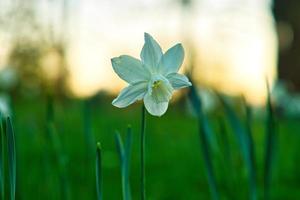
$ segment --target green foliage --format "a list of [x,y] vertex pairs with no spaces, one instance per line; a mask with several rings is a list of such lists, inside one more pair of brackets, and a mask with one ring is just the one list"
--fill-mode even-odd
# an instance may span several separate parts
[[[191,200],[210,199],[210,189],[207,183],[207,177],[204,159],[199,159],[199,140],[198,119],[187,114],[181,103],[170,106],[167,114],[160,118],[147,117],[147,199],[187,199]],[[45,124],[47,124],[45,100],[37,99],[13,99],[14,111],[14,126],[16,134],[17,166],[17,176],[16,199],[62,199],[61,191],[61,184],[57,167],[57,157],[54,153],[54,146],[51,137],[45,137]],[[134,105],[124,110],[111,107],[111,99],[101,99],[94,99],[90,105],[90,122],[96,141],[101,141],[102,148],[106,151],[101,151],[103,191],[103,199],[122,199],[122,192],[118,154],[115,148],[115,130],[122,130],[126,124],[132,124],[132,150],[130,171],[130,186],[132,199],[140,199],[140,134],[133,134],[140,132],[140,105]],[[72,200],[89,199],[96,199],[95,175],[95,157],[87,159],[85,137],[83,133],[84,127],[82,111],[82,101],[64,99],[49,103],[48,111],[54,120],[55,134],[59,140],[60,153],[66,156],[65,171],[68,182],[69,193]],[[213,165],[220,199],[246,199],[249,195],[249,172],[241,152],[237,139],[228,117],[224,117],[224,112],[220,110],[215,113],[205,115],[213,132],[219,137],[218,152],[213,152],[209,144],[210,158]],[[299,124],[298,119],[281,119],[280,124],[280,137],[276,141],[281,149],[276,149],[279,161],[272,164],[272,175],[273,179],[270,191],[275,199],[299,199],[300,175],[298,168],[300,157],[298,146],[300,136],[297,132]],[[250,121],[256,165],[257,191],[257,198],[262,199],[264,185],[265,145],[265,128],[266,124],[262,116],[252,116]],[[248,136],[247,124],[241,122]],[[241,115],[245,113],[236,111],[236,115]]]
[[[198,118],[199,133],[201,145],[201,149],[202,151],[205,164],[206,172],[211,193],[212,197],[212,199],[216,200],[219,199],[219,196],[217,188],[216,180],[213,167],[212,160],[211,147],[217,147],[216,144],[215,134],[212,132],[210,126],[206,117],[203,112],[202,107],[201,100],[199,96],[196,91],[196,88],[193,86],[191,86],[190,96],[191,102],[196,113]],[[211,141],[210,145],[209,141]]]
[[14,200],[15,199],[16,185],[16,156],[15,141],[15,137],[12,125],[11,119],[8,117],[7,116],[6,123],[6,137],[8,157],[8,163],[9,181],[9,190],[10,194],[9,198],[10,200]]
[[[83,103],[83,119],[84,133],[86,145],[86,150],[87,148],[88,155],[93,155],[94,149],[94,147],[95,139],[92,131],[91,116],[91,110],[90,106],[91,102],[89,100],[85,100]],[[93,157],[95,156],[91,156]]]
[[277,134],[276,132],[275,119],[274,113],[272,105],[271,100],[269,85],[267,83],[267,87],[268,95],[266,108],[267,110],[266,131],[265,148],[265,152],[264,173],[264,198],[267,200],[270,198],[270,188],[272,176],[273,160],[274,160],[275,146]]
[[97,143],[96,152],[96,186],[97,196],[97,200],[102,200],[102,195],[103,197],[102,192],[103,194],[102,189],[102,161],[101,150],[101,146],[100,142]]
[[251,163],[250,161],[251,166],[249,168],[249,175],[250,193],[250,198],[253,199],[257,199],[257,187],[256,178],[257,174],[256,169],[256,161],[255,150],[255,146],[253,138],[252,125],[252,115],[251,108],[250,106],[246,104],[245,106],[246,108],[246,130],[248,138],[249,144],[249,149],[250,157]]
[[4,168],[4,147],[5,141],[3,125],[3,120],[4,120],[2,115],[0,112],[0,191],[1,199],[4,199],[4,194],[5,186],[4,181],[5,183]]
[[49,140],[51,145],[49,150],[50,150],[49,155],[53,156],[54,160],[55,167],[54,167],[60,183],[60,187],[59,192],[61,196],[61,199],[67,200],[70,199],[69,185],[69,181],[67,175],[67,157],[63,151],[62,145],[56,128],[54,122],[54,110],[53,99],[52,97],[48,97],[46,121],[46,134],[47,140]]
[[253,159],[254,155],[253,148],[253,143],[250,130],[249,112],[248,108],[247,121],[247,123],[246,128],[238,117],[235,111],[231,108],[229,104],[223,97],[219,95],[219,97],[221,101],[225,111],[226,116],[235,136],[245,163],[248,171],[250,189],[249,192],[249,199],[253,200],[257,199],[256,188],[256,179],[255,164]]
[[131,200],[130,181],[129,179],[131,151],[132,145],[132,131],[131,126],[128,126],[128,129],[126,137],[125,144],[124,145],[120,135],[119,132],[116,132],[115,134],[115,138],[118,152],[120,161],[121,175],[122,185],[122,189],[123,199],[126,200]]

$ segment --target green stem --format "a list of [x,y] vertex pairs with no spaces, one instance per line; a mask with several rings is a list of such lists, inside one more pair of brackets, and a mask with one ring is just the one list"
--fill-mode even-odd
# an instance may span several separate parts
[[146,113],[144,105],[143,105],[142,109],[142,113],[141,130],[141,186],[141,200],[145,200],[146,199],[145,184],[146,183],[145,180],[145,138],[146,120]]
[[101,147],[100,142],[97,143],[96,154],[96,186],[97,196],[97,200],[102,200],[102,164]]
[[3,119],[1,113],[0,114],[0,177],[0,183],[1,199],[4,200],[5,198],[4,194],[5,186],[4,184],[5,180],[4,162],[4,158],[5,146],[4,148],[5,140],[3,125]]
[[8,159],[8,169],[10,188],[9,186],[10,194],[10,200],[15,200],[16,182],[16,156],[15,141],[15,137],[12,125],[11,119],[8,117],[7,116],[6,123],[6,132]]
[[270,90],[268,82],[267,83],[267,89],[268,95],[266,109],[267,107],[267,115],[266,128],[265,155],[264,177],[264,199],[266,200],[270,199],[270,198],[272,175],[273,162],[274,158],[276,152],[274,152],[276,148],[275,147],[277,139],[277,134],[278,134],[276,126],[275,118],[275,114],[272,106],[271,99]]

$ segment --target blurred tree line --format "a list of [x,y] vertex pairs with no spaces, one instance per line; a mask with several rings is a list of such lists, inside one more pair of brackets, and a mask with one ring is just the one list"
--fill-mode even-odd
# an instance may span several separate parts
[[[60,24],[55,24],[52,20],[51,16],[45,21],[40,20],[37,12],[37,4],[38,0],[16,0],[10,2],[7,9],[0,9],[0,28],[10,33],[10,53],[8,59],[8,66],[0,75],[0,89],[5,90],[9,89],[14,94],[22,93],[30,95],[44,93],[55,93],[59,95],[65,94],[67,90],[66,83],[68,76],[66,57],[66,51],[68,43],[68,33],[67,29],[68,17],[68,0],[42,0],[47,4],[53,15],[60,11]],[[279,43],[280,49],[279,53],[278,70],[279,78],[284,80],[296,90],[300,89],[300,24],[300,0],[274,0],[273,5],[273,11],[277,25]],[[183,8],[193,7],[192,0],[180,0]],[[190,9],[184,9],[186,12]],[[56,10],[59,6],[59,11]]]
[[277,23],[278,34],[279,44],[280,48],[279,53],[278,70],[279,78],[285,81],[295,90],[300,91],[300,0],[274,0],[273,8],[275,19]]
[[[7,64],[0,77],[0,82],[4,82],[0,86],[1,90],[8,90],[15,95],[21,94],[27,96],[38,95],[43,93],[61,95],[65,94],[66,85],[66,81],[68,74],[66,63],[66,51],[67,41],[63,31],[58,32],[51,19],[46,24],[42,24],[40,19],[37,16],[37,0],[17,0],[10,2],[5,11],[2,10],[2,14],[0,17],[0,23],[1,29],[6,31],[9,34],[10,46]],[[62,8],[61,11],[66,13],[66,0],[60,1],[47,0],[46,3],[48,3],[50,10],[53,3],[59,4]],[[63,13],[64,19],[61,19],[61,29],[66,28],[66,14]],[[56,15],[54,11],[52,15]]]

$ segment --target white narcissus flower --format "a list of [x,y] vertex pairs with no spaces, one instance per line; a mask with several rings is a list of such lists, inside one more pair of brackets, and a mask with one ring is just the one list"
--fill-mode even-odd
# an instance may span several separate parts
[[186,76],[177,73],[183,62],[184,56],[184,50],[181,44],[177,44],[163,54],[162,50],[158,43],[147,33],[144,34],[145,42],[140,55],[141,61],[128,55],[124,55],[111,59],[113,68],[119,77],[130,84],[122,90],[117,98],[113,100],[112,104],[117,107],[122,108],[131,104],[138,100],[144,100],[145,107],[149,113],[155,116],[160,116],[164,114],[168,108],[168,104],[172,96],[173,91],[185,87],[191,86],[191,84]]

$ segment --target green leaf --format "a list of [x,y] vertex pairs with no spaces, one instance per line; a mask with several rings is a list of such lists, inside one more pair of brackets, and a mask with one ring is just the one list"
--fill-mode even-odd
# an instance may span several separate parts
[[54,101],[52,96],[48,96],[47,106],[46,127],[46,133],[48,138],[51,143],[51,149],[55,159],[56,163],[56,172],[60,181],[60,191],[59,193],[62,199],[67,200],[71,198],[69,182],[67,174],[67,157],[63,150],[60,138],[59,137],[54,121],[55,116],[54,115]]
[[4,175],[4,153],[5,151],[4,146],[5,142],[3,124],[3,117],[1,113],[0,114],[0,191],[1,199],[4,199],[5,178]]
[[257,199],[257,187],[256,178],[257,174],[256,169],[256,162],[254,145],[252,125],[252,111],[250,106],[245,103],[246,111],[246,130],[249,143],[250,162],[251,166],[249,166],[249,172],[250,196],[251,199]]
[[274,112],[271,101],[270,89],[268,83],[267,84],[267,89],[268,95],[266,108],[267,108],[266,132],[265,146],[265,150],[264,171],[264,199],[267,200],[270,198],[270,188],[272,176],[272,171],[273,165],[272,167],[275,151],[275,143],[277,140],[277,131],[275,123],[275,117]]
[[115,134],[115,138],[118,152],[120,160],[121,168],[122,185],[122,189],[123,199],[126,200],[131,200],[130,182],[129,178],[130,166],[131,148],[132,144],[132,131],[130,126],[128,126],[127,134],[126,136],[125,147],[124,145],[121,137],[119,133],[117,131]]
[[192,84],[189,95],[190,102],[191,102],[195,113],[196,113],[201,122],[201,126],[203,126],[205,137],[206,138],[210,148],[212,148],[213,152],[217,152],[219,149],[216,136],[211,127],[208,119],[203,112],[202,101],[195,88],[194,84]]
[[256,188],[256,176],[254,164],[252,159],[253,155],[253,150],[251,146],[253,146],[253,141],[249,141],[252,140],[249,136],[250,133],[247,132],[244,126],[233,109],[231,107],[227,101],[220,95],[218,95],[222,103],[227,117],[234,134],[241,150],[242,156],[246,165],[246,167],[248,171],[249,181],[250,190],[249,191],[249,199],[253,200],[257,199]]
[[7,149],[8,155],[8,164],[9,178],[10,188],[9,186],[10,194],[10,200],[14,200],[15,199],[16,181],[16,158],[15,141],[15,137],[12,125],[11,119],[8,117],[7,116],[6,123],[6,131],[7,145],[8,151]]
[[101,146],[100,142],[97,143],[96,154],[96,184],[97,196],[97,200],[102,200],[102,194],[103,196],[102,187],[102,163]]
[[49,139],[51,143],[51,149],[55,159],[56,163],[57,174],[59,178],[60,182],[60,192],[62,199],[70,199],[69,183],[67,175],[67,171],[66,167],[67,163],[67,158],[62,149],[62,145],[55,126],[53,122],[48,122],[47,127],[47,134]]
[[204,160],[205,167],[212,199],[216,200],[220,198],[219,195],[217,187],[216,180],[213,168],[212,160],[211,156],[210,147],[217,147],[216,144],[216,140],[211,130],[207,119],[202,110],[201,100],[195,89],[194,85],[193,83],[190,89],[189,97],[193,106],[194,110],[197,114],[198,118],[199,136],[200,136],[201,148]]

